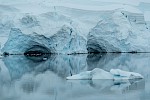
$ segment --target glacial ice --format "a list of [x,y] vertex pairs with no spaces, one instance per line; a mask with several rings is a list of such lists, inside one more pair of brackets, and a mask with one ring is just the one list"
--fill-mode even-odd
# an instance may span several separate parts
[[132,72],[123,71],[119,69],[111,69],[110,72],[108,72],[104,70],[99,68],[96,68],[91,71],[82,72],[76,75],[70,76],[65,79],[73,80],[71,79],[76,80],[76,79],[78,80],[83,79],[87,80],[102,79],[109,79],[118,80],[122,80],[126,79],[124,80],[133,79],[140,79],[144,78],[141,74]]
[[139,79],[137,78],[141,79],[139,78],[144,78],[141,74],[133,72],[124,71],[119,69],[111,69],[110,72],[112,74],[117,78],[116,76],[122,77],[122,79]]
[[[27,51],[34,50],[41,50],[45,52],[58,53],[65,53],[69,54],[74,53],[101,52],[110,52],[139,51],[144,52],[149,50],[149,35],[150,23],[148,29],[145,21],[143,18],[143,14],[137,10],[133,9],[135,7],[126,6],[126,3],[120,6],[116,5],[110,5],[105,6],[105,4],[97,3],[99,1],[95,0],[91,0],[96,2],[91,6],[90,0],[85,2],[85,0],[66,0],[67,2],[60,6],[60,2],[65,1],[65,0],[11,0],[0,0],[0,42],[2,50],[2,53],[5,52],[21,54]],[[89,95],[96,99],[97,95],[97,92],[99,97],[102,97],[101,93],[104,94],[108,93],[111,96],[105,95],[105,98],[112,99],[112,94],[116,94],[114,90],[122,89],[121,93],[117,98],[123,99],[121,94],[128,90],[135,90],[130,92],[130,96],[125,96],[125,98],[131,99],[136,99],[141,96],[135,89],[139,88],[141,89],[141,84],[140,87],[138,83],[130,82],[124,83],[120,82],[115,84],[112,80],[103,80],[99,81],[95,80],[90,80],[82,82],[78,84],[68,84],[57,76],[65,77],[71,74],[76,74],[82,71],[88,70],[97,67],[107,69],[112,68],[122,68],[122,69],[141,73],[146,77],[149,70],[142,70],[141,65],[147,66],[143,68],[149,69],[148,61],[149,61],[148,57],[143,56],[142,60],[135,55],[132,57],[128,55],[122,57],[109,55],[105,55],[102,57],[98,55],[91,57],[88,56],[87,60],[88,66],[86,64],[86,57],[80,56],[81,58],[77,57],[59,55],[58,58],[56,54],[53,58],[50,57],[47,61],[37,62],[42,59],[37,59],[33,61],[28,60],[24,56],[18,57],[19,56],[13,57],[15,56],[4,57],[3,60],[8,69],[8,73],[11,77],[7,77],[4,73],[4,75],[0,75],[1,79],[9,80],[14,82],[6,82],[10,84],[0,85],[2,96],[1,94],[1,98],[8,99],[8,92],[9,94],[9,98],[12,97],[17,98],[18,96],[22,98],[27,99],[49,99],[53,97],[58,97],[57,99],[65,98],[66,100],[71,98],[77,94],[79,99],[83,99],[90,100]],[[134,4],[139,1],[143,2],[146,0],[138,0],[131,2],[131,0],[121,1],[122,2],[127,2]],[[115,70],[115,72],[111,70],[111,72],[116,74],[117,79],[120,74],[120,70]],[[2,40],[2,36],[9,36],[8,42],[4,43],[8,39]],[[119,9],[124,6],[131,8],[127,12],[126,9]],[[142,86],[142,90],[145,88],[145,82]],[[29,88],[33,88],[33,92],[32,94]],[[80,2],[80,6],[78,3],[77,5],[73,2]],[[146,94],[148,87],[150,87],[146,84]],[[36,73],[36,75],[32,75],[32,71]],[[73,31],[73,35],[70,36],[71,31]],[[20,79],[16,81],[18,82],[12,81],[15,79]],[[69,1],[73,4],[71,6],[68,2]],[[98,74],[96,74],[95,78],[98,78]],[[108,79],[108,76],[102,76]],[[45,94],[39,95],[46,92],[46,98]],[[143,90],[139,91],[143,94]],[[89,6],[83,6],[82,4],[87,5]],[[78,90],[83,90],[79,93]],[[104,72],[103,69],[99,71]],[[46,73],[39,73],[46,71]],[[31,74],[27,75],[29,71]],[[51,93],[51,97],[50,98],[49,93]],[[83,96],[80,95],[84,92]],[[130,67],[132,63],[134,65]],[[56,1],[59,2],[52,3]],[[48,69],[53,71],[48,71]],[[110,74],[106,73],[107,74],[111,76]],[[126,11],[124,14],[124,10]],[[28,92],[30,92],[28,96]],[[105,1],[107,0],[100,0]]]
[[[123,12],[118,11],[114,11],[114,13],[111,12],[102,17],[101,18],[99,22],[95,23],[95,27],[87,27],[87,29],[83,28],[83,26],[79,28],[78,25],[72,24],[66,24],[63,22],[62,26],[58,26],[61,28],[54,29],[55,31],[52,30],[52,34],[48,34],[45,30],[46,33],[41,33],[43,32],[39,29],[44,27],[45,26],[41,26],[41,22],[36,19],[36,17],[27,16],[23,17],[20,21],[22,25],[21,28],[11,28],[11,30],[9,34],[9,38],[1,52],[18,53],[24,53],[26,50],[31,48],[32,46],[37,45],[43,46],[49,49],[51,53],[59,53],[68,54],[77,53],[98,52],[133,52],[131,51],[140,52],[149,52],[150,46],[149,37],[150,39],[150,31],[146,28],[144,20],[140,21],[143,23],[136,23],[131,21],[131,19],[126,18],[123,14]],[[88,25],[87,21],[84,25]],[[60,17],[62,16],[58,15],[56,15]],[[74,23],[78,23],[76,22],[71,22]],[[7,26],[10,27],[12,26]],[[4,27],[3,30],[5,29]],[[85,31],[80,31],[83,30]],[[50,30],[49,33],[51,32]]]
[[[1,11],[0,18],[1,16],[0,23],[0,36],[8,36],[9,38],[6,44],[4,40],[0,43],[6,45],[2,45],[2,52],[17,53],[22,53],[36,45],[42,46],[46,48],[52,53],[59,53],[68,54],[77,53],[100,52],[149,52],[150,48],[150,44],[149,40],[150,36],[150,32],[149,27],[147,23],[144,18],[144,14],[139,9],[134,7],[130,5],[114,4],[104,6],[104,5],[93,6],[92,4],[88,3],[86,6],[82,4],[83,2],[79,5],[75,3],[71,5],[70,0],[66,5],[66,1],[62,1],[58,5],[56,1],[51,3],[47,1],[41,3],[40,0],[35,3],[35,1],[29,1],[25,2],[21,1],[15,5],[15,2],[9,2],[10,5],[0,5]],[[30,9],[28,8],[32,8],[32,12]]]
[[22,54],[26,52],[32,48],[34,48],[35,51],[38,51],[41,47],[45,48],[45,52],[43,49],[43,52],[48,53],[60,53],[64,54],[79,53],[86,53],[86,43],[85,39],[76,33],[74,29],[65,25],[57,32],[57,33],[52,36],[48,38],[43,35],[39,35],[36,33],[34,33],[30,35],[23,34],[20,29],[15,28],[11,29],[11,31],[8,40],[5,45],[3,49],[2,50],[3,52],[7,52],[11,54]]
[[[124,15],[126,14],[119,12],[115,12],[115,13],[101,21],[92,29],[88,36],[87,46],[88,46],[90,52],[94,51],[95,50],[98,52],[130,52],[134,51],[139,52],[148,52],[150,47],[149,43],[150,43],[148,38],[150,37],[149,30],[146,29],[144,20],[142,21],[142,16],[141,15],[137,15],[141,17],[140,19],[139,17],[135,17],[135,20],[138,22],[133,22],[133,19],[129,18],[128,20]],[[131,15],[127,13],[128,15],[128,17],[133,17],[134,15],[131,14]],[[139,19],[139,23],[138,21]],[[136,16],[136,13],[135,15]]]

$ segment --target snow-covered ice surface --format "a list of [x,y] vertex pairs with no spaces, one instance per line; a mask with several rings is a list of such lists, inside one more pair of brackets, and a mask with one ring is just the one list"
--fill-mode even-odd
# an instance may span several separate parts
[[136,79],[140,79],[144,78],[141,74],[137,73],[124,71],[119,69],[111,69],[110,72],[105,71],[102,69],[96,68],[91,71],[83,72],[82,72],[76,75],[70,76],[69,76],[65,79],[78,80],[82,79],[85,80],[102,79],[106,79],[119,80],[128,79],[126,80],[130,79],[134,79],[132,80]]
[[[107,54],[105,55],[101,55],[97,56],[91,55],[52,55],[45,61],[41,61],[41,58],[28,58],[24,56],[19,56],[17,55],[5,57],[0,60],[0,99],[3,100],[9,99],[22,100],[36,99],[39,100],[56,100],[54,99],[61,100],[63,99],[68,100],[77,100],[75,99],[84,100],[95,100],[98,98],[102,98],[106,100],[113,100],[120,99],[118,100],[133,99],[131,100],[149,99],[149,93],[150,89],[149,86],[150,82],[149,77],[150,73],[149,69],[149,65],[150,55],[148,54],[124,54],[120,55],[114,54]],[[136,72],[141,74],[145,78],[138,80],[111,80],[106,79],[98,80],[66,80],[66,77],[95,69],[96,68],[100,68],[108,72],[112,69],[119,69],[124,70],[130,72]],[[117,70],[117,72],[112,71],[112,73],[119,74]]]
[[[148,1],[142,1],[138,0],[138,1],[133,0],[133,2],[127,1],[120,1],[114,0],[111,2],[105,2],[104,0],[100,1],[96,0],[89,0],[88,2],[83,0],[71,1],[73,0],[48,0],[50,1],[42,0],[17,0],[13,1],[7,0],[0,0],[0,36],[4,36],[8,38],[9,36],[9,41],[0,41],[4,46],[2,44],[1,48],[3,48],[2,52],[16,53],[16,52],[20,53],[25,53],[25,48],[30,47],[35,45],[35,41],[38,45],[43,46],[43,44],[38,36],[42,36],[47,38],[47,40],[44,39],[45,42],[53,37],[55,37],[54,41],[47,41],[51,44],[45,46],[53,53],[62,53],[66,54],[75,53],[82,53],[93,52],[97,51],[110,52],[133,52],[131,51],[140,52],[149,52],[150,48],[149,40],[150,36],[150,31],[149,27],[147,23],[148,15],[148,11],[143,12],[143,6],[140,6],[141,2],[148,3]],[[36,38],[31,41],[27,39],[25,40],[30,43],[30,46],[27,46],[22,39],[27,37]],[[14,36],[11,35],[14,33],[14,28],[20,30],[20,32],[16,32]],[[67,38],[64,44],[60,43],[66,36]],[[17,39],[17,43],[13,42]],[[24,46],[20,46],[21,42]],[[36,33],[36,36],[32,35]],[[17,51],[20,49],[22,51]],[[13,47],[10,46],[13,45]]]

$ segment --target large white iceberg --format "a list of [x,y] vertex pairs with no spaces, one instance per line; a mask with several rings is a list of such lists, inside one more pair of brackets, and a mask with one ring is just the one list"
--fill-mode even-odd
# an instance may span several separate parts
[[45,37],[44,35],[40,35],[36,33],[31,34],[29,35],[23,34],[21,30],[16,28],[11,29],[10,34],[8,40],[5,44],[3,49],[2,50],[3,52],[7,52],[11,54],[22,54],[31,49],[37,51],[35,50],[43,49],[45,50],[41,50],[46,53],[61,53],[65,54],[78,53],[85,53],[87,52],[86,47],[86,40],[82,37],[76,33],[75,29],[74,29],[71,27],[64,25],[57,33],[49,37]]
[[98,52],[133,52],[131,51],[138,52],[148,52],[150,47],[150,43],[149,40],[150,36],[150,32],[146,25],[145,24],[144,16],[141,14],[134,14],[129,12],[125,12],[123,11],[121,12],[116,12],[111,14],[113,15],[108,16],[104,19],[98,22],[98,24],[89,32],[88,39],[87,43],[88,51],[93,52],[97,51]]
[[[90,1],[86,3],[80,0],[80,5],[75,3],[72,1],[67,2],[63,1],[58,3],[53,1],[49,2],[48,1],[42,2],[41,0],[37,1],[29,1],[23,2],[24,0],[16,2],[9,2],[10,5],[0,5],[0,13],[1,11],[0,18],[0,36],[10,36],[7,42],[4,46],[2,52],[17,53],[24,53],[26,49],[30,49],[35,43],[41,46],[45,45],[46,48],[50,48],[51,53],[63,53],[67,54],[76,53],[101,52],[133,52],[131,51],[140,52],[149,52],[150,48],[150,44],[149,40],[150,36],[150,31],[148,27],[147,23],[144,18],[144,14],[138,9],[133,6],[119,4],[113,5],[114,4],[104,6],[105,5],[99,5],[95,6],[95,4],[102,4],[98,3],[93,4],[89,3]],[[29,40],[32,40],[32,43],[29,44]],[[14,28],[19,29],[14,31]],[[0,43],[3,44],[4,40]],[[1,2],[4,4],[7,2]],[[46,41],[50,39],[50,41]],[[27,43],[24,42],[27,41]]]
[[91,80],[98,79],[109,79],[118,80],[122,80],[126,79],[124,80],[133,79],[140,79],[144,78],[141,74],[132,72],[123,71],[119,69],[111,69],[110,72],[108,72],[104,70],[99,68],[96,68],[91,71],[82,72],[76,75],[70,76],[66,78],[70,80],[74,79],[72,80],[78,79],[76,80],[82,79],[89,80],[93,79]]

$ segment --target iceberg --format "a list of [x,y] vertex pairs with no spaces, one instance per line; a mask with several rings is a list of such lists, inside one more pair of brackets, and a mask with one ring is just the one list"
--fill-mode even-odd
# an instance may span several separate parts
[[[85,53],[92,52],[96,53],[103,52],[149,52],[150,48],[150,44],[149,40],[150,36],[150,31],[145,24],[144,15],[140,13],[136,13],[136,14],[125,11],[117,10],[113,10],[115,11],[98,12],[101,14],[97,15],[87,15],[88,17],[86,20],[82,18],[75,19],[77,15],[69,15],[73,17],[70,17],[70,18],[65,15],[53,12],[44,13],[40,16],[36,15],[23,15],[19,16],[20,22],[18,22],[14,19],[8,22],[16,22],[16,26],[12,25],[6,25],[4,26],[9,26],[9,28],[2,28],[0,31],[5,31],[1,33],[9,34],[8,40],[5,44],[2,50],[2,52],[16,53],[23,53],[28,49],[32,48],[33,45],[38,45],[43,46],[50,49],[51,53],[61,53],[65,54],[80,53]],[[80,13],[85,10],[80,10],[76,13],[80,14]],[[87,13],[95,13],[95,11],[90,11]],[[76,11],[76,9],[66,8],[75,11]],[[96,17],[93,20],[92,17]],[[100,16],[100,18],[97,17]],[[10,31],[10,33],[7,32]]]
[[[107,5],[99,3],[92,4],[87,2],[87,6],[84,1],[77,1],[74,3],[72,3],[76,1],[69,1],[70,3],[64,1],[59,3],[54,1],[52,3],[47,1],[43,2],[40,0],[35,2],[35,1],[31,2],[31,1],[26,2],[20,1],[16,1],[19,3],[13,2],[8,2],[11,4],[6,6],[4,2],[0,6],[1,17],[0,22],[0,36],[6,36],[9,38],[7,42],[0,40],[1,44],[6,44],[1,48],[3,48],[2,52],[17,53],[24,53],[28,49],[34,45],[38,45],[43,46],[50,49],[51,53],[57,53],[70,54],[74,53],[103,52],[149,52],[150,48],[150,41],[149,43],[150,33],[149,26],[145,19],[143,12],[139,9],[131,5],[115,4],[111,4]],[[95,4],[101,4],[96,6]],[[19,30],[13,30],[17,28]],[[24,42],[27,41],[27,43]]]
[[98,22],[96,26],[93,28],[91,30],[88,35],[87,40],[87,46],[88,52],[148,52],[148,48],[150,48],[149,42],[148,38],[150,37],[150,32],[146,27],[144,17],[143,15],[139,13],[135,14],[134,13],[126,12],[123,11],[119,12],[116,11],[115,13],[112,13],[112,15],[108,16],[102,20]]
[[64,25],[57,33],[49,37],[43,36],[45,35],[40,35],[34,32],[34,33],[29,35],[25,34],[23,34],[21,30],[17,28],[12,28],[10,32],[10,34],[8,40],[5,44],[2,50],[2,52],[7,52],[11,54],[23,54],[30,51],[42,51],[42,53],[59,53],[64,54],[81,53],[85,53],[87,52],[86,47],[86,40],[82,37],[76,33],[76,31],[72,28],[68,26]]
[[111,68],[110,73],[113,74],[115,79],[119,78],[124,79],[137,79],[144,78],[141,74],[133,72],[124,71],[119,69],[112,69]]
[[99,68],[96,68],[91,71],[82,72],[76,75],[70,76],[69,76],[65,79],[72,80],[78,80],[83,79],[87,80],[102,79],[108,79],[117,80],[115,81],[120,80],[127,80],[134,79],[132,80],[137,79],[142,79],[144,78],[141,74],[133,72],[131,72],[123,71],[119,69],[111,69],[110,72],[104,70]]

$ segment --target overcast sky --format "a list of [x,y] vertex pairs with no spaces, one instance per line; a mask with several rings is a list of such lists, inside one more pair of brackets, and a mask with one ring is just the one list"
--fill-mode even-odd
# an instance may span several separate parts
[[75,2],[84,2],[85,1],[85,4],[87,2],[91,2],[89,1],[94,2],[98,2],[96,1],[105,2],[109,2],[122,3],[126,4],[137,5],[141,2],[145,2],[150,3],[150,0],[5,0],[0,0],[0,3],[6,3],[4,4],[8,3],[9,4],[11,2],[18,2],[16,1],[20,2],[24,2],[29,1],[27,2],[31,1],[29,2],[36,1],[36,2],[43,1],[50,1],[52,2],[55,1],[53,2],[58,1],[62,1]]
[[[109,2],[122,3],[134,5],[139,5],[140,2],[143,2],[150,3],[150,0],[88,0],[89,1],[94,1],[92,2],[96,1],[105,2]],[[80,2],[85,1],[86,3],[87,0],[73,0],[76,1],[82,1]],[[73,1],[71,0],[60,0],[63,1]]]

